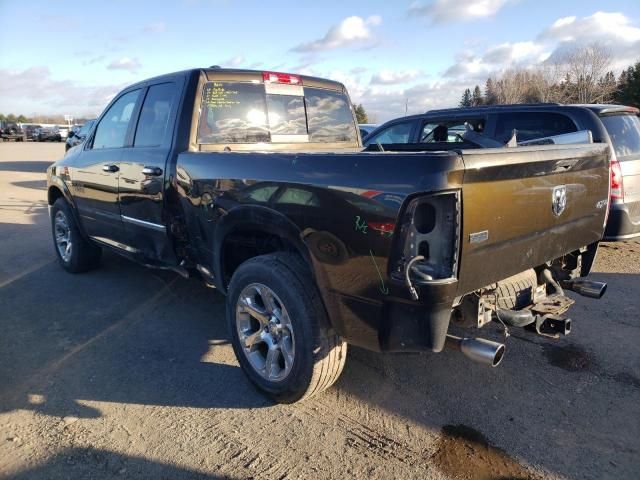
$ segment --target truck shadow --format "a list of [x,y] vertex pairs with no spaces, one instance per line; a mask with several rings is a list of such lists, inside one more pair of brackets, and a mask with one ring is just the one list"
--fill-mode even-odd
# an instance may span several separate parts
[[[170,272],[146,269],[106,251],[101,269],[81,275],[68,275],[54,261],[0,286],[0,330],[0,412],[24,409],[56,417],[98,418],[110,410],[109,403],[211,409],[264,408],[274,405],[252,387],[237,364],[227,338],[224,298],[195,279],[186,280]],[[628,418],[638,418],[638,408],[618,400],[638,394],[637,359],[625,366],[623,353],[614,363],[618,371],[604,364],[604,355],[618,355],[597,347],[606,312],[618,303],[640,311],[636,275],[599,274],[594,277],[611,283],[606,303],[578,301],[574,336],[589,359],[568,370],[553,364],[544,339],[514,332],[504,364],[495,370],[476,365],[452,352],[418,355],[380,355],[352,347],[343,376],[323,400],[338,412],[338,398],[362,402],[406,420],[408,424],[442,432],[436,454],[423,458],[451,476],[467,477],[464,457],[493,478],[536,478],[518,465],[520,460],[569,477],[583,476],[577,465],[589,455],[606,463],[605,456],[621,466],[632,465],[638,453],[630,439],[640,436],[637,425],[629,425]],[[134,464],[122,468],[151,477],[162,468],[170,468],[154,462],[93,449],[76,449],[57,455],[46,464],[23,473],[21,478],[45,477],[63,467],[65,457],[97,457],[110,464]],[[41,208],[32,225],[13,225],[20,235],[28,239],[47,219],[46,210]],[[638,345],[638,320],[611,318],[611,322],[626,321],[627,347]],[[616,445],[598,448],[581,440],[595,436],[618,439]],[[168,471],[178,477],[197,477],[198,473],[176,469]],[[562,350],[573,342],[564,338],[555,344]],[[39,249],[51,249],[48,236],[42,239]],[[499,462],[507,467],[492,470],[486,462]],[[486,336],[497,338],[501,332],[495,330]]]
[[239,368],[228,341],[224,315],[224,297],[207,288],[197,279],[186,280],[171,272],[146,269],[105,250],[101,269],[79,275],[68,274],[55,262],[48,232],[41,227],[48,222],[47,209],[41,208],[31,213],[33,224],[5,227],[12,237],[30,239],[35,235],[45,237],[38,241],[38,256],[48,258],[44,252],[51,252],[51,261],[0,281],[0,331],[0,412],[25,409],[60,417],[97,418],[102,411],[91,402],[109,402],[203,408],[254,408],[270,406],[271,402],[257,392]]
[[151,479],[167,478],[174,479],[198,479],[207,480],[228,479],[233,478],[226,475],[222,476],[206,474],[197,471],[155,461],[101,449],[87,447],[85,448],[70,448],[60,451],[43,464],[17,472],[11,477],[15,480],[65,478],[77,478],[110,479],[116,477],[124,478]]
[[6,161],[0,162],[0,171],[8,171],[28,173],[45,173],[47,169],[54,161]]

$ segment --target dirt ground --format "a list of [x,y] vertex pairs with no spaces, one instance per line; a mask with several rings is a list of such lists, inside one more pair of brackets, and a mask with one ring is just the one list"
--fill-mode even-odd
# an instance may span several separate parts
[[[636,479],[640,471],[640,241],[601,245],[594,278],[610,283],[603,300],[579,298],[572,312],[573,332],[557,342],[516,330],[508,340],[504,363],[494,370],[472,363],[453,351],[429,355],[378,355],[352,347],[343,376],[327,393],[300,405],[283,406],[271,404],[248,383],[235,360],[223,322],[224,298],[194,279],[186,280],[168,272],[149,270],[107,252],[101,269],[82,275],[68,275],[55,262],[48,221],[44,169],[63,154],[63,144],[2,143],[0,155],[0,477],[24,479],[197,478],[284,478],[521,479]],[[497,339],[498,330],[486,332],[486,336]]]

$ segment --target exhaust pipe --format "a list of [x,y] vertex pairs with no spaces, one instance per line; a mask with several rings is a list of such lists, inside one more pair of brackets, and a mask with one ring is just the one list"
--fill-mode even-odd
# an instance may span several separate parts
[[600,299],[605,293],[607,289],[607,284],[603,282],[592,281],[583,279],[572,279],[562,283],[562,287],[586,297]]
[[464,355],[473,361],[494,367],[498,366],[502,361],[505,351],[505,345],[503,344],[480,338],[462,338],[447,334],[445,346],[452,349],[458,350]]

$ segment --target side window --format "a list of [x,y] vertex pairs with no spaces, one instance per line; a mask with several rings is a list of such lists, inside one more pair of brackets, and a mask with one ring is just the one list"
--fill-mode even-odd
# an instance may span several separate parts
[[367,141],[367,145],[378,143],[384,144],[405,143],[409,143],[411,131],[414,122],[405,122],[396,124],[385,129]]
[[512,112],[510,113],[502,113],[497,115],[496,139],[506,142],[510,139],[514,129],[517,130],[517,140],[522,141],[551,136],[575,132],[577,131],[577,127],[570,118],[562,114],[549,112]]
[[163,83],[165,84],[154,85],[149,88],[142,107],[136,131],[134,143],[134,147],[149,147],[162,145],[168,127],[173,104],[176,96],[176,85],[173,83]]
[[465,132],[466,128],[465,124],[468,123],[475,132],[482,133],[484,130],[486,122],[484,118],[466,118],[464,119],[432,121],[427,121],[423,126],[420,132],[419,143],[460,143],[464,141],[462,136]]
[[135,90],[125,94],[114,103],[103,117],[97,126],[92,148],[95,149],[120,148],[124,146],[126,135],[134,108],[141,90]]

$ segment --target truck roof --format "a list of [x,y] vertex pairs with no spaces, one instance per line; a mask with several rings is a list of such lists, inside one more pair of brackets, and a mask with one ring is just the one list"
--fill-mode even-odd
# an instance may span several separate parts
[[[210,67],[204,68],[197,68],[174,72],[153,77],[138,82],[132,86],[162,79],[166,79],[177,76],[186,76],[203,73],[208,80],[235,81],[256,81],[263,82],[263,73],[273,73],[284,74],[284,72],[275,72],[272,70],[260,70],[238,69]],[[294,75],[300,79],[302,85],[328,89],[342,92],[346,92],[346,88],[342,83],[317,77],[287,73],[284,75]]]

